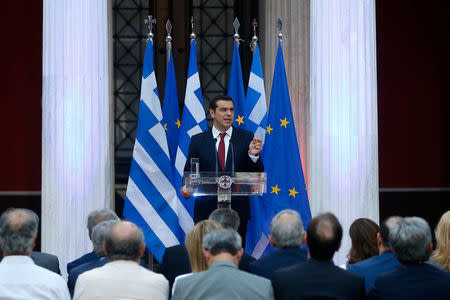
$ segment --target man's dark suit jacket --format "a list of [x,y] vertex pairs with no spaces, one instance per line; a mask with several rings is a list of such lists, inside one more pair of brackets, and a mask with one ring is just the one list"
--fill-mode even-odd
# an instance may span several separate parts
[[303,263],[307,261],[307,251],[303,249],[299,248],[283,248],[285,249],[278,250],[250,264],[250,272],[257,275],[270,279],[271,279],[274,272],[279,269],[288,267],[292,266],[296,264]]
[[31,257],[36,265],[40,266],[54,272],[58,274],[61,274],[59,265],[59,261],[57,256],[51,254],[34,251],[32,251]]
[[349,264],[347,270],[360,275],[364,277],[365,281],[366,294],[368,294],[372,287],[376,277],[382,274],[392,271],[402,265],[397,260],[392,252],[385,252],[380,255],[374,256],[372,257],[354,264]]
[[68,275],[72,269],[82,264],[95,260],[95,261],[99,260],[98,256],[92,251],[71,262],[67,264],[67,269]]
[[[232,163],[234,156],[234,172],[264,172],[264,167],[259,156],[255,164],[248,155],[249,145],[253,138],[253,133],[233,126],[233,130],[228,149],[225,168],[225,172],[230,172],[233,170]],[[192,136],[188,156],[185,167],[185,172],[191,171],[190,164],[191,158],[198,158],[200,172],[209,172],[222,171],[219,163],[214,139],[211,128],[202,133]],[[199,197],[195,199],[194,212],[194,223],[208,218],[211,212],[217,208],[217,197]],[[241,225],[238,231],[243,239],[245,238],[247,223],[250,217],[250,206],[248,197],[233,197],[231,207],[238,212],[241,220]]]
[[364,281],[363,277],[340,268],[334,265],[332,261],[321,261],[311,258],[307,262],[294,266],[278,270],[273,274],[272,283],[274,290],[275,299],[364,299],[365,295]]
[[92,260],[88,262],[73,268],[69,274],[68,281],[68,285],[69,291],[72,297],[73,297],[75,285],[78,277],[83,273],[90,270],[100,267],[106,264],[109,260],[105,257],[101,258],[97,259],[99,260]]
[[377,277],[373,287],[369,294],[369,299],[450,299],[450,273],[441,270],[429,264],[424,263],[415,265],[402,266],[389,273],[383,274]]
[[[162,274],[169,281],[170,289],[171,291],[175,278],[180,275],[190,273],[191,269],[190,265],[189,258],[185,245],[175,245],[177,246],[168,247],[165,252],[161,263],[156,272]],[[245,253],[244,253],[239,264],[239,269],[243,271],[249,272],[249,266],[251,262],[255,261],[256,259]]]

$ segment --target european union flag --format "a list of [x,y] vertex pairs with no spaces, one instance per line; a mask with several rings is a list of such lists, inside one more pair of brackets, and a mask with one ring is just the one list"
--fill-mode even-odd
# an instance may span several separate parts
[[173,167],[175,163],[176,153],[178,142],[179,129],[181,126],[179,113],[177,89],[174,64],[173,60],[172,51],[170,51],[170,56],[167,68],[166,78],[165,85],[163,106],[162,107],[163,119],[162,123],[166,132],[171,162]]
[[311,218],[311,214],[298,147],[287,82],[281,41],[278,47],[276,59],[266,133],[266,137],[262,157],[267,175],[267,193],[262,196],[260,200],[252,204],[252,218],[253,226],[258,227],[261,233],[257,239],[247,240],[246,251],[258,258],[265,254],[274,251],[273,247],[269,247],[268,237],[270,233],[270,223],[274,215],[280,211],[289,208],[298,211],[302,219],[305,228]]
[[245,99],[245,95],[241,65],[238,42],[235,39],[234,44],[233,56],[230,73],[228,91],[228,95],[233,99],[234,103],[234,115],[235,119],[233,125],[243,128],[245,123],[244,116],[244,109],[243,107]]

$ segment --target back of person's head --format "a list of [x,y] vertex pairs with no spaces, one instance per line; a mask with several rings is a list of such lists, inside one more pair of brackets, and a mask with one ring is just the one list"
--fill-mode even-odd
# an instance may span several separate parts
[[399,216],[391,216],[383,221],[380,225],[380,233],[382,244],[382,246],[386,249],[391,249],[391,246],[389,240],[389,232],[393,225],[397,222],[403,218]]
[[303,240],[303,224],[299,214],[294,210],[289,209],[285,209],[274,216],[272,220],[270,225],[271,237],[272,241],[277,248],[280,249],[291,247],[301,247]]
[[0,217],[0,247],[2,250],[4,255],[29,255],[32,251],[38,230],[39,218],[33,211],[26,209],[18,209],[10,208],[3,213]]
[[450,271],[450,210],[443,214],[435,230],[436,243],[437,243],[436,249],[432,256],[433,261],[437,262],[445,271]]
[[377,235],[380,231],[379,227],[376,223],[371,220],[367,218],[359,218],[352,223],[349,230],[349,234],[351,239],[352,245],[348,255],[348,264],[352,264],[366,259],[379,254],[379,251],[377,243]]
[[110,220],[108,221],[104,221],[100,223],[95,226],[92,232],[92,240],[95,254],[99,257],[103,257],[106,256],[103,245],[105,241],[106,237],[109,233],[113,225],[119,222],[118,220]]
[[394,253],[396,257],[401,263],[406,265],[413,264],[423,263],[428,260],[430,255],[431,235],[431,231],[427,222],[423,219],[419,217],[406,217],[395,224],[391,229],[389,235],[389,239]]
[[208,219],[214,221],[218,223],[224,228],[229,228],[233,229],[237,231],[239,227],[240,223],[240,219],[238,213],[234,210],[230,208],[217,208],[210,214]]
[[143,250],[145,246],[143,233],[136,225],[130,222],[126,221],[121,221],[113,225],[110,230],[105,239],[105,248],[107,257],[111,261],[120,260],[124,260],[137,261],[143,253]]
[[216,229],[211,231],[205,235],[202,245],[203,249],[209,251],[213,256],[217,255],[221,253],[228,253],[235,256],[242,247],[242,240],[239,234],[235,230],[231,229],[221,229]]
[[339,249],[342,237],[342,228],[337,218],[331,213],[324,213],[310,220],[307,227],[307,240],[310,256],[315,259],[325,261],[331,260],[335,252]]
[[90,212],[87,219],[87,227],[89,232],[89,236],[91,237],[93,228],[98,224],[104,221],[112,220],[116,220],[118,221],[120,220],[116,213],[110,209],[98,209],[100,210],[95,210]]
[[186,236],[185,244],[187,249],[188,254],[192,272],[194,273],[203,271],[207,269],[207,266],[205,258],[202,252],[202,244],[204,236],[209,232],[215,229],[218,229],[222,227],[219,223],[211,220],[203,220],[198,223],[190,230]]

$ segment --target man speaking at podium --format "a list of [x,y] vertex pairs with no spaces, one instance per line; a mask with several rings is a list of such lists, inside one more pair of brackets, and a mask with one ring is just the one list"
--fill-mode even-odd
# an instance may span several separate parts
[[[234,103],[232,98],[228,96],[218,96],[210,102],[209,112],[213,120],[213,127],[202,133],[192,136],[187,159],[184,171],[188,173],[191,169],[191,158],[198,158],[199,162],[199,172],[263,172],[264,168],[259,154],[262,149],[262,143],[261,139],[250,132],[231,125],[234,119]],[[250,206],[248,197],[233,197],[231,207],[238,212],[241,220],[239,231],[242,238],[245,239],[247,223],[250,218]],[[195,201],[194,210],[194,223],[207,218],[213,210],[217,208],[217,197],[197,197]],[[180,193],[187,198],[192,195],[184,186]]]

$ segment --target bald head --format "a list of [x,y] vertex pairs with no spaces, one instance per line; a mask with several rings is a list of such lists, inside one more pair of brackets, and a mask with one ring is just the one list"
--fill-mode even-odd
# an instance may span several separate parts
[[9,209],[3,213],[0,218],[0,245],[4,255],[29,255],[33,248],[35,239],[37,235],[39,219],[33,211],[26,209]]
[[141,230],[134,224],[130,222],[126,221],[122,221],[117,223],[113,225],[109,233],[106,237],[105,242],[105,251],[110,261],[119,260],[129,260],[136,261],[142,256],[145,246],[143,234]]
[[309,223],[307,229],[307,243],[311,257],[320,260],[331,260],[335,252],[339,249],[342,237],[342,228],[337,218],[332,213],[326,213],[313,218]]
[[290,209],[286,209],[278,213],[272,220],[270,228],[271,232],[271,240],[274,246],[280,249],[291,247],[301,247],[303,240],[303,224],[298,212]]

